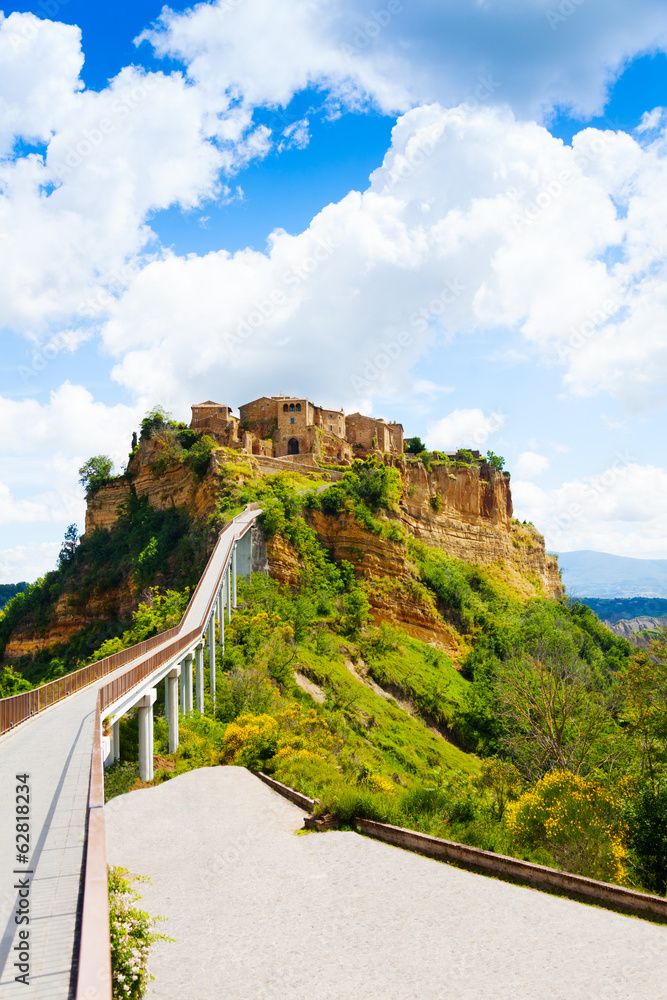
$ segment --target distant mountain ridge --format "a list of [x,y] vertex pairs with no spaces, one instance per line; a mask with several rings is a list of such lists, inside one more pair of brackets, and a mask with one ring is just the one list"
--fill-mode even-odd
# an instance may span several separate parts
[[653,560],[624,557],[588,550],[560,553],[558,557],[564,585],[569,596],[580,598],[629,598],[634,597],[667,598],[667,560]]

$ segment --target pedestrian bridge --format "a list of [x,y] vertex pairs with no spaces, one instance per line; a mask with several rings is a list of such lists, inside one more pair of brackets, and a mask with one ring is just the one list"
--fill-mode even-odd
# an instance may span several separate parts
[[110,802],[105,823],[103,765],[118,758],[118,723],[124,712],[139,707],[140,776],[153,778],[152,718],[157,685],[164,682],[171,751],[178,746],[178,712],[202,708],[207,683],[215,696],[216,657],[236,598],[236,578],[266,568],[256,505],[251,505],[224,528],[179,626],[28,693],[0,701],[0,997],[46,1000],[112,1000],[106,860],[153,878],[142,890],[147,908],[170,918],[165,929],[178,943],[157,945],[152,967],[158,976],[148,995],[156,1000],[203,1000],[224,997],[237,1000],[360,1000],[488,1000],[653,1000],[666,995],[667,930],[662,927],[469,872],[347,832],[296,838],[304,814],[242,768],[206,768]]
[[[32,1000],[111,1000],[106,852],[105,847],[103,766],[119,758],[119,719],[130,710],[138,707],[140,775],[145,782],[153,779],[153,711],[157,685],[164,681],[171,753],[178,747],[178,711],[203,710],[206,683],[215,701],[216,648],[224,648],[225,623],[236,604],[237,578],[265,568],[261,533],[256,523],[261,508],[252,503],[223,529],[179,626],[31,691],[0,700],[0,840],[3,882],[0,891],[0,997],[24,996],[27,975]],[[208,668],[204,653],[208,647]]]

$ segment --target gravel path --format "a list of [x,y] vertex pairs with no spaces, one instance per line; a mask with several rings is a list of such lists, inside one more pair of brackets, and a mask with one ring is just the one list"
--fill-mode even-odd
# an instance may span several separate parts
[[156,979],[147,997],[170,1000],[468,1000],[662,1000],[667,997],[667,928],[460,870],[345,831],[296,836],[305,814],[240,767],[198,769],[159,786],[116,798],[106,806],[108,861],[153,879],[141,888],[146,909],[170,918],[162,928],[178,942],[156,944],[150,965]]

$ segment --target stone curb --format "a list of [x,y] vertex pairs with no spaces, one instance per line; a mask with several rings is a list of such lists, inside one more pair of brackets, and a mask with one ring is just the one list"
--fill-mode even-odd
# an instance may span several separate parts
[[315,806],[319,804],[320,799],[312,799],[286,785],[267,775],[262,772],[252,771],[251,773],[257,777],[280,794],[287,798],[299,807],[312,814]]
[[483,871],[529,885],[538,889],[556,890],[578,901],[587,901],[603,907],[662,922],[667,922],[667,899],[620,886],[610,884],[476,848],[387,824],[362,818],[354,818],[355,825],[359,832],[393,845],[456,864],[478,872]]
[[[667,898],[660,897],[566,872],[410,830],[355,816],[354,824],[358,832],[398,847],[452,863],[469,870],[491,874],[543,890],[556,891],[579,902],[588,902],[610,909],[661,922],[667,923]],[[263,773],[252,771],[255,775],[280,794],[312,814],[320,800],[312,799]],[[306,828],[328,829],[330,824],[305,823]]]

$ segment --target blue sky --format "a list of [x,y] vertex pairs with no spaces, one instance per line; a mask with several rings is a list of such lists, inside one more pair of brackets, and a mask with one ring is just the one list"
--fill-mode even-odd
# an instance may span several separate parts
[[[530,0],[470,4],[391,1],[373,12],[355,0],[301,7],[296,1],[224,0],[195,6],[45,1],[4,7],[0,28],[0,108],[0,242],[3,313],[0,406],[8,437],[0,463],[0,580],[31,579],[51,566],[66,524],[84,519],[76,469],[92,452],[108,452],[121,466],[132,430],[147,407],[159,401],[186,419],[191,401],[211,397],[236,406],[255,395],[286,391],[394,418],[435,447],[480,446],[506,455],[518,515],[535,521],[553,550],[589,549],[654,558],[667,558],[664,380],[667,373],[667,298],[664,294],[666,40],[660,3],[589,0],[578,6]],[[252,322],[274,293],[282,304]],[[401,332],[409,341],[383,366]]]

